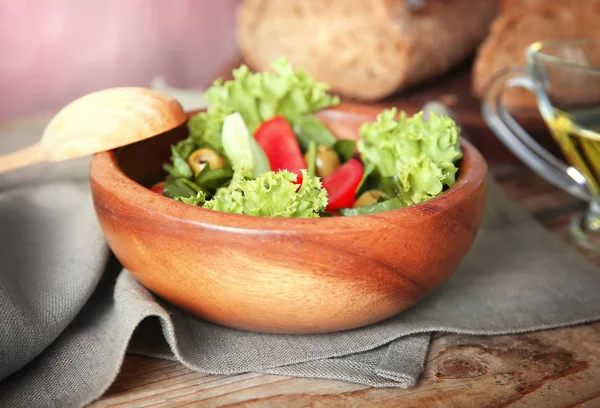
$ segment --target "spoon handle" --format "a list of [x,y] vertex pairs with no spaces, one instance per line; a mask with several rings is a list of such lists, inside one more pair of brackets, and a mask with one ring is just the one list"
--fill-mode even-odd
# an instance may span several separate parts
[[44,161],[46,160],[43,150],[39,144],[35,144],[20,150],[0,156],[0,174],[4,173]]

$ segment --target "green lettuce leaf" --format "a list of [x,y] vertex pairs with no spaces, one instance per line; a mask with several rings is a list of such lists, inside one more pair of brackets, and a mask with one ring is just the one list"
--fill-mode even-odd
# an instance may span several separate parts
[[333,147],[337,140],[331,131],[313,114],[306,114],[295,117],[292,123],[294,132],[295,133],[301,148],[304,151],[308,150],[310,143],[314,141],[319,145]]
[[401,187],[400,192],[400,197],[406,206],[419,203],[430,199],[436,196],[442,192],[444,187],[442,180],[444,179],[442,169],[427,157],[421,156],[422,157],[408,159],[402,166],[398,175],[398,179]]
[[242,116],[237,111],[225,117],[222,129],[222,144],[226,154],[232,164],[233,168],[235,172],[240,172],[245,176],[255,178],[264,173],[270,171],[270,165],[265,153],[260,146],[249,132]]
[[187,197],[185,197],[181,196],[176,198],[177,201],[180,201],[184,203],[196,206],[199,206],[203,204],[206,200],[206,195],[204,191],[200,190],[195,196]]
[[433,111],[428,121],[423,120],[423,111],[409,118],[404,111],[397,118],[397,110],[393,108],[384,111],[379,115],[376,122],[364,123],[359,132],[362,139],[358,143],[358,149],[366,166],[370,168],[376,168],[381,177],[385,179],[393,178],[399,183],[398,194],[405,205],[415,204],[429,199],[441,193],[445,187],[451,187],[456,182],[457,164],[462,157],[460,146],[460,127],[448,116],[437,116]]
[[174,199],[187,198],[195,196],[202,188],[192,181],[186,178],[170,178],[165,186],[163,194],[167,197]]
[[204,204],[204,208],[226,212],[258,216],[316,218],[327,207],[327,191],[323,189],[319,178],[309,176],[306,171],[302,169],[303,182],[298,190],[298,185],[294,183],[296,175],[285,170],[275,172],[267,172],[254,179],[246,179],[237,172],[228,187],[219,189],[213,198]]
[[339,103],[339,98],[328,94],[329,86],[316,80],[301,70],[294,71],[290,63],[283,57],[271,63],[272,71],[254,73],[244,64],[233,71],[233,80],[224,82],[218,78],[206,92],[204,97],[208,104],[207,111],[196,115],[189,120],[188,126],[192,140],[199,146],[207,145],[218,152],[223,152],[221,140],[221,130],[225,117],[234,112],[239,112],[246,124],[251,134],[265,121],[279,115],[283,116],[291,123],[303,115],[309,114]]
[[196,149],[203,148],[210,148],[220,154],[224,153],[222,144],[221,133],[224,118],[232,112],[223,111],[218,105],[214,107],[209,107],[207,111],[196,114],[189,119],[187,124],[190,135],[184,142],[191,143]]
[[[222,130],[225,118],[236,111],[241,115],[251,135],[265,121],[279,115],[283,116],[291,123],[304,121],[313,113],[325,108],[339,103],[339,98],[328,94],[329,87],[324,83],[319,82],[301,70],[294,71],[288,61],[283,57],[271,63],[272,72],[252,73],[246,65],[242,65],[233,71],[233,80],[225,82],[218,78],[206,92],[204,97],[208,105],[207,110],[191,117],[188,122],[189,137],[174,146],[170,163],[163,167],[174,178],[184,177],[191,178],[191,173],[186,170],[186,160],[193,151],[200,148],[210,148],[222,155],[227,154],[223,145]],[[334,140],[332,135],[327,135]]]
[[340,139],[342,140],[337,140],[334,144],[333,148],[338,155],[342,163],[343,163],[351,159],[354,155],[356,148],[356,142],[353,140],[348,140]]
[[186,161],[193,150],[193,144],[189,143],[184,140],[173,146],[171,146],[171,164],[166,164],[162,167],[167,171],[172,178],[191,178],[193,174],[192,170]]

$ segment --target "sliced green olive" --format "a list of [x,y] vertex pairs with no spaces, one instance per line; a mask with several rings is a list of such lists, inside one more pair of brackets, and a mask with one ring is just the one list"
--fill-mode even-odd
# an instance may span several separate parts
[[[333,173],[341,164],[337,153],[331,148],[327,146],[321,145],[317,148],[316,159],[316,175],[322,178],[326,177]],[[304,155],[307,162],[309,161],[308,152]]]
[[226,160],[214,151],[214,150],[206,148],[202,148],[192,152],[187,161],[194,174],[197,174],[203,170],[206,165],[212,170],[218,169],[226,166],[227,164]]
[[379,197],[383,196],[385,194],[378,190],[368,190],[359,196],[359,197],[355,202],[353,206],[355,208],[374,204],[378,202]]

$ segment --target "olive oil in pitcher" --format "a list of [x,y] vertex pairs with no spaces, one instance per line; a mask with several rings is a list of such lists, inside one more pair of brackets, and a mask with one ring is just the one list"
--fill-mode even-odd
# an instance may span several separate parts
[[564,111],[557,109],[552,109],[552,115],[544,118],[555,140],[559,145],[567,161],[584,175],[588,182],[588,188],[596,195],[600,194],[600,107]]

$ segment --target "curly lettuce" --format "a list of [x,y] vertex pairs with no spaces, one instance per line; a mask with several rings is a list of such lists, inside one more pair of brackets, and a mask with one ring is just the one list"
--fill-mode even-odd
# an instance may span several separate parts
[[309,176],[306,171],[302,169],[303,182],[299,189],[296,183],[296,174],[284,170],[276,172],[267,172],[254,179],[246,179],[236,174],[228,187],[219,189],[214,197],[204,203],[203,207],[208,209],[231,213],[243,214],[256,216],[283,217],[316,218],[325,210],[327,203],[327,191],[323,189],[319,178]]
[[402,201],[405,206],[419,203],[434,197],[442,192],[444,188],[452,186],[456,182],[457,163],[462,157],[460,146],[460,127],[448,116],[438,116],[432,111],[428,121],[423,120],[423,111],[409,118],[404,111],[397,118],[397,110],[393,108],[379,114],[376,122],[363,124],[359,132],[361,139],[356,146],[366,167],[377,171],[387,184],[394,183],[394,192]]
[[181,196],[177,197],[176,200],[184,203],[196,206],[202,205],[206,200],[206,193],[201,190],[197,192],[195,196],[191,196],[187,197]]
[[339,103],[339,97],[328,94],[329,86],[316,80],[301,70],[294,71],[290,63],[283,57],[271,63],[272,71],[254,73],[244,64],[233,71],[233,80],[224,82],[218,78],[205,93],[205,99],[208,105],[207,111],[196,115],[189,120],[188,125],[191,140],[199,147],[208,146],[223,154],[221,131],[225,117],[235,112],[239,112],[244,120],[251,134],[265,121],[279,115],[285,117],[291,124],[304,115],[313,113],[325,108]]

